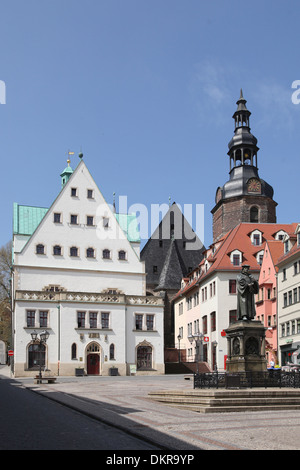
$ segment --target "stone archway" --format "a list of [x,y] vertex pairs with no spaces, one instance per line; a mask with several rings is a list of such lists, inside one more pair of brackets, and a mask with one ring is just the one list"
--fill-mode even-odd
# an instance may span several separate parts
[[136,357],[137,371],[140,370],[152,370],[153,368],[153,349],[152,345],[145,340],[143,342],[138,344],[136,348]]
[[86,351],[86,362],[87,374],[90,375],[100,375],[101,363],[100,357],[101,358],[100,346],[97,342],[92,342],[87,346]]

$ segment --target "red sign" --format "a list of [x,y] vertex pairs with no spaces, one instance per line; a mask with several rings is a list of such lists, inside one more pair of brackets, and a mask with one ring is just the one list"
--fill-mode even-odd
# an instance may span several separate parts
[[8,356],[13,356],[14,355],[14,351],[13,350],[9,350],[8,352]]
[[226,336],[226,334],[225,330],[222,330],[221,332],[221,336],[224,337]]
[[204,337],[204,342],[209,342],[209,337],[207,336]]

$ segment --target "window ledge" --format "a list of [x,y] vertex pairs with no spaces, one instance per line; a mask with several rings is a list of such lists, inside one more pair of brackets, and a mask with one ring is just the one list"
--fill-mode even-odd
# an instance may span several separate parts
[[154,329],[150,330],[144,329],[134,329],[131,331],[135,332],[139,332],[146,333],[144,332],[151,333],[157,333],[158,331]]

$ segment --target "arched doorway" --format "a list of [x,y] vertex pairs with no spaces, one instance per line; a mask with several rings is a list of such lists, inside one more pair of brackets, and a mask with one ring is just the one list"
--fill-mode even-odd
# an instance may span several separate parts
[[152,346],[148,343],[145,341],[137,346],[137,370],[151,370],[152,368],[152,361],[153,357],[152,350]]
[[31,343],[28,348],[28,369],[37,370],[41,367],[42,368],[44,368],[46,364],[46,346],[43,344]]
[[92,342],[94,343],[89,344],[87,348],[86,353],[87,374],[90,375],[99,375],[100,373],[100,347],[98,343]]

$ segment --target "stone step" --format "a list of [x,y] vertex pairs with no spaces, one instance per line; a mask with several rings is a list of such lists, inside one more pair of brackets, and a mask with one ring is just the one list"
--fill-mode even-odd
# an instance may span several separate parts
[[245,411],[285,409],[300,409],[300,389],[267,389],[259,390],[255,389],[239,390],[211,390],[173,391],[157,391],[149,392],[148,397],[153,400],[159,402],[178,408],[199,412],[216,412]]
[[255,406],[251,405],[237,406],[207,406],[185,405],[176,405],[169,403],[168,405],[177,409],[183,409],[181,410],[191,411],[199,413],[216,413],[235,412],[264,411],[287,410],[300,410],[300,405],[271,405]]

